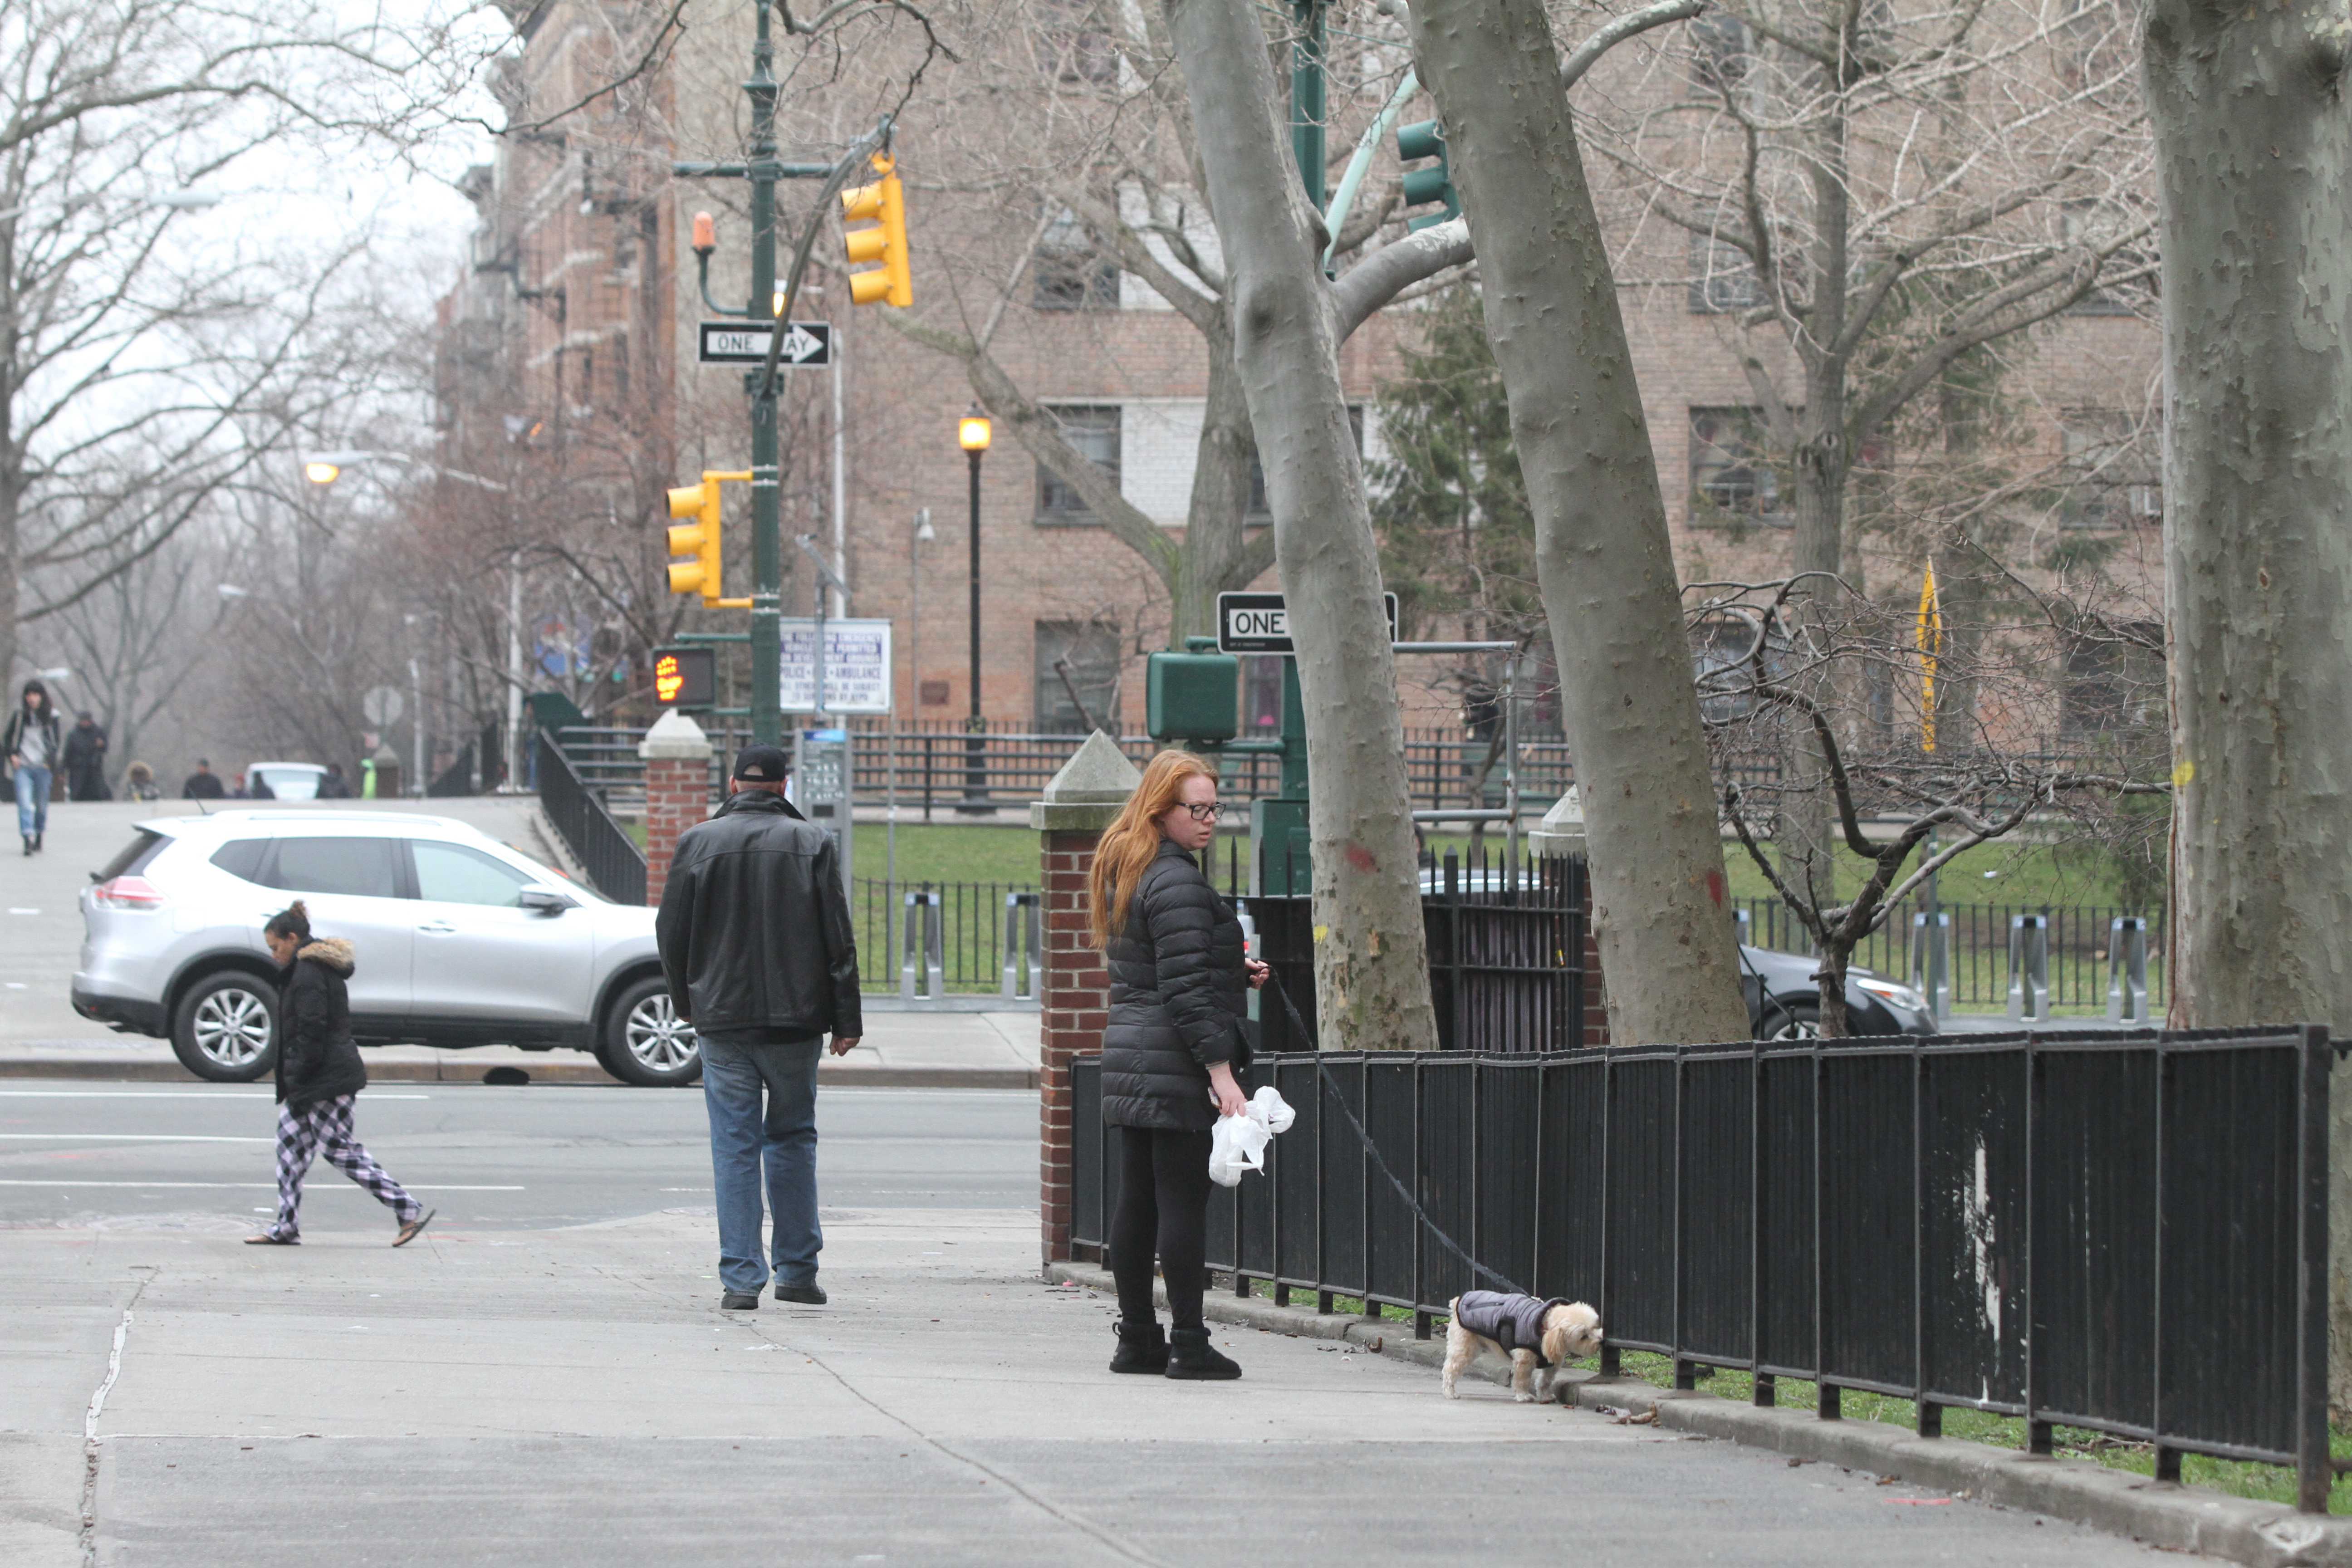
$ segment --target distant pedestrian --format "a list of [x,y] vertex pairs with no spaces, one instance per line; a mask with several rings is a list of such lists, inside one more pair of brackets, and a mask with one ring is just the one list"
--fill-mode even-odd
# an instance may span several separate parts
[[128,765],[125,774],[125,794],[127,798],[138,802],[152,802],[160,799],[160,791],[155,783],[152,768],[142,761],[134,761]]
[[[1242,1369],[1211,1346],[1203,1318],[1208,1165],[1215,1121],[1246,1104],[1235,1070],[1247,1068],[1250,1047],[1241,1029],[1246,987],[1263,984],[1268,967],[1245,956],[1242,929],[1231,905],[1219,896],[1193,858],[1214,840],[1218,793],[1213,766],[1193,753],[1169,751],[1156,756],[1097,848],[1089,880],[1091,933],[1106,957],[1111,983],[1110,1006],[1102,1043],[1102,1110],[1104,1124],[1119,1128],[1119,1201],[1108,1230],[1109,1259],[1119,1300],[1118,1345],[1109,1370],[1192,1380],[1237,1379]],[[1154,1253],[1169,1300],[1172,1330],[1164,1339],[1154,1310]]]
[[279,1107],[277,1133],[278,1215],[272,1227],[246,1238],[247,1245],[299,1245],[299,1210],[304,1176],[319,1153],[394,1212],[400,1223],[393,1246],[405,1246],[434,1217],[379,1165],[352,1134],[353,1100],[367,1079],[350,1029],[347,980],[354,969],[354,949],[347,940],[314,939],[304,903],[298,900],[268,921],[263,932],[271,954],[282,967],[275,1085]]
[[273,800],[277,798],[274,790],[268,782],[264,774],[257,771],[244,777],[242,797],[256,800]]
[[[772,1272],[777,1300],[822,1306],[827,1296],[816,1280],[822,1240],[816,1193],[814,1096],[824,1033],[836,1055],[855,1047],[862,1030],[856,946],[836,847],[829,832],[810,823],[783,797],[789,758],[778,747],[752,744],[737,752],[728,799],[711,820],[688,828],[677,840],[657,915],[656,942],[674,1008],[698,1030],[711,1140],[723,1310],[753,1310]],[[773,1232],[770,1247],[761,1247],[762,1167]]]
[[184,782],[182,799],[210,800],[225,798],[227,793],[221,780],[211,772],[208,759],[199,758],[194,771]]
[[352,797],[351,786],[339,763],[331,763],[326,765],[324,773],[318,784],[315,799],[348,799]]
[[91,711],[80,710],[74,727],[66,733],[63,758],[68,787],[68,798],[75,803],[110,800],[112,795],[105,780],[104,758],[109,738],[105,728],[95,723]]
[[19,705],[0,731],[0,756],[5,756],[13,784],[25,856],[29,856],[41,849],[54,771],[61,763],[60,726],[45,685],[36,679],[22,687]]

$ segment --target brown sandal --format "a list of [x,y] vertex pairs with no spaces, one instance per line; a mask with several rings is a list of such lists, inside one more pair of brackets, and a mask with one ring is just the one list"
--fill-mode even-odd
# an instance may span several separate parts
[[437,1211],[429,1209],[416,1219],[404,1223],[392,1245],[395,1247],[404,1246],[414,1239],[430,1223]]

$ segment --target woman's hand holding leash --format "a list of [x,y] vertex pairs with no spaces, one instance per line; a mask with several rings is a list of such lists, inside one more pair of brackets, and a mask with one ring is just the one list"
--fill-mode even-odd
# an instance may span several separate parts
[[1249,986],[1254,989],[1261,988],[1271,976],[1272,972],[1269,964],[1263,961],[1244,958],[1244,964]]

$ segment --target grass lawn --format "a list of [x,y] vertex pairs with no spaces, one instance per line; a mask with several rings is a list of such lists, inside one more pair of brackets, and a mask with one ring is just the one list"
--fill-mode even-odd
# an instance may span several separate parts
[[[2118,905],[2124,902],[2113,866],[2076,848],[1998,840],[1964,853],[1939,872],[1939,897],[1945,904],[1998,903],[2022,906]],[[1744,848],[1735,840],[1725,843],[1727,872],[1734,897],[1770,898],[1773,889]],[[1865,871],[1860,858],[1840,854],[1840,891],[1847,891],[1859,885]],[[1903,874],[1916,870],[1918,857],[1915,851]]]

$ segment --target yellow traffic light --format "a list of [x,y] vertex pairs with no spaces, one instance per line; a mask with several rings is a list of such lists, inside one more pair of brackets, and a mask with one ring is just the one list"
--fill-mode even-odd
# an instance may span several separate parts
[[902,188],[890,155],[877,153],[870,162],[882,177],[877,184],[843,192],[844,220],[878,219],[877,227],[845,231],[845,258],[853,265],[879,261],[881,269],[850,274],[853,304],[884,301],[904,308],[913,304],[910,261],[908,254]]
[[673,518],[694,518],[696,521],[667,529],[667,546],[670,556],[689,556],[687,562],[673,561],[667,569],[670,592],[698,594],[707,606],[749,607],[751,599],[722,599],[721,480],[750,481],[751,472],[704,472],[698,484],[668,489],[668,514]]

